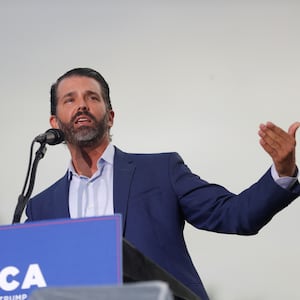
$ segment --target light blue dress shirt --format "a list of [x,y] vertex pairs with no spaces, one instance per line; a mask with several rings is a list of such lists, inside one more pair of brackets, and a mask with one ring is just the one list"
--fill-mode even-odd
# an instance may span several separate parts
[[114,213],[113,200],[113,168],[114,154],[115,150],[113,145],[110,143],[104,152],[97,162],[98,170],[89,178],[85,176],[78,175],[75,171],[72,163],[70,163],[69,170],[70,179],[69,204],[70,214],[71,218],[77,218],[93,216],[111,215]]

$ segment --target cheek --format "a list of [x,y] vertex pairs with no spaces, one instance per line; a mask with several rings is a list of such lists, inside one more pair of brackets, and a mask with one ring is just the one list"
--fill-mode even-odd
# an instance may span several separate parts
[[94,105],[96,106],[91,106],[89,112],[90,110],[90,113],[94,115],[98,120],[98,118],[102,119],[105,115],[107,112],[106,113],[106,109],[105,107],[101,107]]
[[71,119],[74,113],[74,109],[70,106],[69,107],[65,107],[63,108],[58,106],[56,114],[58,119],[64,122],[69,122]]

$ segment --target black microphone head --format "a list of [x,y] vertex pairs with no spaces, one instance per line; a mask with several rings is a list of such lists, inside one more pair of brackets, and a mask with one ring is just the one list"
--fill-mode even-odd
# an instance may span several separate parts
[[50,145],[55,145],[59,144],[63,142],[65,138],[64,139],[64,134],[60,129],[56,129],[52,128],[50,129],[48,129],[45,133],[46,137],[46,141],[45,142]]
[[54,145],[59,144],[64,141],[64,134],[60,129],[56,129],[52,128],[50,129],[49,129],[44,133],[37,136],[34,140],[36,142],[40,142],[38,143],[45,144]]

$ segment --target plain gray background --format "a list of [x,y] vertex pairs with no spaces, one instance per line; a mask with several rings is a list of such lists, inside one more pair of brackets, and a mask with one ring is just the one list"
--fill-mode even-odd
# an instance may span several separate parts
[[[63,0],[40,1],[2,0],[0,4],[0,31],[1,41],[0,54],[1,116],[1,194],[0,225],[10,224],[15,206],[23,185],[28,162],[30,144],[34,137],[49,128],[49,88],[59,75],[74,67],[92,67],[101,72],[110,84],[112,101],[116,116],[112,131],[114,144],[127,152],[151,152],[178,151],[192,170],[208,181],[222,184],[232,191],[238,193],[256,181],[271,166],[271,160],[260,146],[257,132],[260,123],[271,120],[286,130],[292,122],[299,120],[300,70],[299,54],[300,50],[300,2],[296,0],[261,1],[229,0],[172,0],[102,0],[73,1]],[[203,232],[187,226],[185,234],[194,261],[212,300],[259,300],[299,299],[299,283],[300,273],[299,252],[300,204],[298,200],[278,215],[255,237],[241,237]],[[40,162],[33,194],[37,193],[64,174],[69,161],[69,154],[64,145],[49,146],[44,159]]]

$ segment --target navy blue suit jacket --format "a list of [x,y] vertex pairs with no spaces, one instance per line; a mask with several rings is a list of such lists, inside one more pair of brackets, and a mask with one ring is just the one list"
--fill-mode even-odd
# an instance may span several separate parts
[[[215,184],[210,184],[191,172],[177,153],[149,154],[131,154],[125,153],[116,148],[114,163],[113,196],[115,213],[122,213],[123,223],[123,236],[145,255],[154,261],[191,289],[203,299],[208,299],[207,295],[187,250],[183,235],[185,220],[197,228],[217,232],[248,235],[257,233],[276,213],[293,201],[300,193],[298,182],[291,191],[284,190],[275,183],[269,171],[256,183],[238,195],[234,195],[223,187]],[[69,182],[67,174],[65,176],[29,201],[26,212],[29,221],[70,217],[68,202]]]

